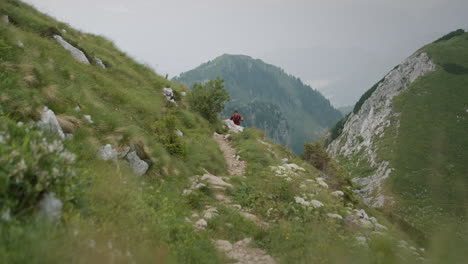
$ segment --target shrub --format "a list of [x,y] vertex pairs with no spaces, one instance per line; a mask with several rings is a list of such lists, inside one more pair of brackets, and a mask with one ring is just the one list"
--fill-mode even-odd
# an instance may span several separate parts
[[198,112],[209,121],[212,123],[216,122],[218,118],[218,114],[224,109],[224,105],[230,98],[228,93],[224,87],[224,80],[218,78],[215,80],[211,80],[205,84],[197,83],[194,84],[191,92],[189,95],[188,99],[192,109]]
[[449,33],[435,41],[434,43],[436,43],[449,40],[457,36],[463,35],[466,32],[462,29],[459,29]]
[[166,149],[171,155],[177,155],[185,158],[187,152],[185,143],[182,141],[181,137],[176,134],[176,118],[174,115],[170,115],[165,117],[165,118],[161,120],[156,122],[154,126],[154,130],[159,141]]
[[326,167],[330,161],[331,159],[321,143],[313,143],[311,144],[306,144],[304,145],[304,149],[303,158],[319,170],[323,171]]
[[0,212],[4,213],[9,211],[13,215],[24,215],[34,210],[34,209],[44,194],[53,192],[64,202],[70,202],[75,200],[79,196],[81,183],[77,178],[75,169],[71,166],[75,163],[75,155],[66,150],[61,140],[46,135],[41,131],[36,131],[33,127],[27,126],[19,126],[13,122],[5,118],[0,118]]

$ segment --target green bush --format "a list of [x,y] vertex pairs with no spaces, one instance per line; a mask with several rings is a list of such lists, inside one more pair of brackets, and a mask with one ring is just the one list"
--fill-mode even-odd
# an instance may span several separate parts
[[311,144],[306,144],[304,145],[304,149],[303,158],[319,170],[323,171],[328,165],[328,164],[331,160],[331,158],[330,157],[321,143],[313,143]]
[[449,40],[457,36],[463,35],[466,32],[462,29],[459,29],[452,32],[451,32],[435,41],[434,43],[436,43]]
[[211,80],[205,84],[197,83],[193,85],[192,91],[189,95],[188,99],[192,109],[198,112],[208,120],[212,123],[216,122],[218,119],[218,113],[223,111],[225,102],[229,100],[230,98],[228,93],[225,89],[223,83],[225,81],[218,78],[215,80]]
[[81,192],[81,186],[83,182],[78,180],[76,176],[76,172],[72,165],[75,163],[75,155],[66,150],[61,140],[46,135],[41,131],[36,131],[33,127],[27,126],[19,126],[13,122],[5,118],[0,118],[0,212],[4,213],[9,211],[13,216],[18,215],[24,215],[34,210],[39,201],[45,193],[54,193],[64,202],[70,202],[75,200]]
[[176,117],[173,115],[169,115],[161,120],[156,122],[154,126],[154,130],[159,141],[166,149],[171,155],[175,155],[179,156],[184,157],[186,156],[187,152],[186,144],[182,141],[181,137],[176,134]]

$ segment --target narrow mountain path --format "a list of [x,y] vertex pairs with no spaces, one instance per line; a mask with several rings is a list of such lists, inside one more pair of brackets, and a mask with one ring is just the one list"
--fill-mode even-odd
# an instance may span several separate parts
[[[226,240],[215,240],[214,243],[217,248],[226,254],[226,256],[242,264],[277,264],[277,262],[262,249],[248,247],[252,239],[250,238],[245,238],[233,244]],[[227,163],[230,176],[243,176],[246,168],[246,162],[241,160],[236,151],[229,143],[227,134],[226,136],[214,133],[214,140],[218,143]],[[242,216],[254,222],[258,226],[264,228],[269,227],[268,223],[261,220],[256,216],[242,209],[241,205],[232,204],[230,198],[226,196],[223,189],[218,189],[216,196],[217,200],[226,205],[239,211]]]
[[246,166],[245,161],[241,161],[239,156],[237,155],[237,151],[233,148],[232,148],[227,140],[228,136],[229,135],[223,135],[215,133],[214,136],[215,141],[217,142],[220,148],[223,153],[225,159],[228,166],[228,170],[230,175],[233,176],[240,176],[244,175],[245,170]]

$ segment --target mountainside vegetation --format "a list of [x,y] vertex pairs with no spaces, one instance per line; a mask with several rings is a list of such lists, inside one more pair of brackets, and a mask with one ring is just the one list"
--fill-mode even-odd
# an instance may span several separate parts
[[[332,149],[343,165],[348,166],[354,178],[365,178],[371,175],[378,175],[377,168],[378,164],[387,164],[391,171],[381,187],[382,193],[393,198],[394,202],[385,204],[382,208],[389,216],[422,244],[432,247],[451,251],[448,255],[454,264],[460,256],[466,256],[466,248],[468,244],[467,222],[468,210],[468,169],[466,161],[468,154],[468,139],[466,135],[468,128],[468,40],[468,34],[461,30],[457,30],[422,48],[416,54],[426,53],[435,65],[435,70],[418,78],[393,99],[390,110],[394,113],[387,120],[389,125],[383,129],[381,135],[376,135],[369,146],[365,145],[368,139],[353,135],[353,121],[358,117],[363,119],[369,110],[361,110],[364,105],[374,103],[377,107],[370,111],[386,111],[383,103],[379,105],[376,100],[385,101],[374,96],[376,90],[381,89],[380,85],[385,79],[380,82],[364,95],[354,109],[354,113],[339,123],[332,134]],[[369,148],[375,149],[377,156],[372,160],[377,161],[377,166],[371,165],[371,159],[366,153]],[[340,151],[345,145],[354,146],[354,150],[345,147],[346,151]]]
[[286,73],[281,69],[275,66],[267,64],[258,59],[254,59],[248,56],[225,54],[190,71],[181,74],[173,80],[183,83],[190,87],[197,82],[202,82],[219,77],[225,80],[225,86],[229,93],[232,100],[226,105],[226,109],[223,113],[223,117],[229,117],[234,110],[238,110],[245,118],[244,126],[261,128],[267,132],[267,136],[276,142],[289,147],[296,153],[301,153],[304,143],[318,139],[335,123],[341,118],[341,113],[332,106],[329,101],[317,91],[306,85],[299,79]]

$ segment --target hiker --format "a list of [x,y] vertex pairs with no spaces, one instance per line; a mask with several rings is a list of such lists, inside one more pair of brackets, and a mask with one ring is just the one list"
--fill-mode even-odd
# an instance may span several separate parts
[[239,126],[241,125],[240,122],[245,120],[243,118],[240,114],[239,114],[237,110],[235,110],[233,115],[229,118],[234,122],[234,124]]

